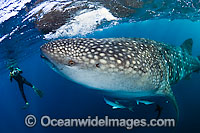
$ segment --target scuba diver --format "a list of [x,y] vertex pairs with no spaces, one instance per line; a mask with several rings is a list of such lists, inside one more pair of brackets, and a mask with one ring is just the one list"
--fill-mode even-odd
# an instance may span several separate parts
[[20,91],[25,102],[25,106],[22,108],[25,109],[29,107],[29,104],[26,98],[24,91],[23,85],[25,84],[31,87],[38,96],[42,97],[43,95],[42,91],[37,88],[29,82],[22,76],[20,75],[23,73],[21,69],[17,67],[15,68],[12,67],[12,66],[8,69],[10,69],[10,75],[9,73],[11,83],[13,78],[18,82],[18,83]]

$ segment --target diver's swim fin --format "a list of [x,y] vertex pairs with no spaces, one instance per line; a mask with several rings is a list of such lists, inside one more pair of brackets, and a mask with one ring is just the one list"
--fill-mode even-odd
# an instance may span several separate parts
[[43,92],[34,86],[33,87],[34,91],[38,96],[42,98],[43,96]]
[[37,90],[35,91],[38,96],[42,98],[43,96],[43,92],[41,90]]
[[25,110],[26,109],[30,107],[28,106],[30,106],[28,102],[21,108]]

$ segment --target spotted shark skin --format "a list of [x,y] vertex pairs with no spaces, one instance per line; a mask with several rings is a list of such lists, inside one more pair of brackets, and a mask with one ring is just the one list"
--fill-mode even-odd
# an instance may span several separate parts
[[122,98],[144,97],[153,96],[166,96],[170,98],[174,104],[178,113],[178,108],[171,87],[171,85],[189,76],[193,72],[200,70],[200,62],[198,58],[191,55],[192,39],[187,40],[179,47],[173,46],[159,42],[142,38],[106,38],[102,39],[86,38],[75,38],[73,39],[65,39],[53,41],[43,45],[41,48],[42,57],[48,61],[53,69],[65,77],[80,84],[96,89],[105,91],[114,96]]

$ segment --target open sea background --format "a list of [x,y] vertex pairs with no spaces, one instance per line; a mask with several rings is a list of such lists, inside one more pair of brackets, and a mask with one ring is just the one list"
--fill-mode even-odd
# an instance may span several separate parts
[[[200,89],[199,85],[200,81],[200,73],[193,73],[191,80],[184,80],[173,86],[172,87],[179,106],[180,113],[180,117],[176,128],[159,127],[149,128],[144,128],[140,127],[129,130],[125,128],[94,127],[88,128],[78,127],[69,128],[49,127],[45,128],[40,125],[40,116],[47,115],[53,118],[83,118],[99,116],[100,118],[104,118],[104,116],[109,116],[109,118],[155,118],[156,114],[154,111],[154,107],[144,106],[136,107],[135,112],[133,112],[123,109],[114,110],[104,102],[102,95],[94,90],[92,90],[63,78],[52,70],[44,63],[40,57],[39,47],[43,44],[48,41],[38,29],[34,27],[34,23],[26,21],[26,26],[21,28],[23,17],[26,12],[24,8],[16,15],[6,20],[0,24],[0,33],[1,37],[0,48],[0,62],[0,95],[0,133],[11,133],[15,132],[28,133],[26,132],[32,133],[39,132],[43,133],[60,132],[71,132],[75,133],[84,132],[98,133],[107,132],[114,132],[118,133],[125,132],[155,132],[153,133],[166,132],[199,132],[200,128],[200,102],[199,97],[200,93]],[[94,30],[91,32],[84,35],[75,35],[70,37],[106,38],[111,37],[137,37],[148,38],[154,40],[159,41],[178,46],[182,44],[185,39],[192,38],[193,40],[193,55],[195,56],[200,55],[200,22],[198,21],[192,22],[191,20],[181,19],[171,21],[168,19],[159,19],[157,20],[147,20],[139,22],[122,22],[115,25],[109,26],[100,30]],[[41,100],[38,96],[36,96],[31,88],[25,85],[24,87],[25,93],[30,104],[30,108],[26,110],[21,109],[24,103],[18,88],[17,82],[13,81],[13,84],[9,80],[9,72],[5,66],[10,60],[17,62],[19,67],[24,71],[23,76],[29,81],[44,92],[44,96]],[[175,112],[171,104],[166,104],[163,99],[158,99],[158,101],[163,108],[161,118],[175,118]],[[32,128],[28,128],[23,121],[28,114],[34,114],[38,120],[36,126]],[[13,34],[9,34],[17,27],[15,26],[20,25]],[[2,39],[2,38],[8,31],[9,35]],[[61,36],[61,38],[68,38],[68,36]]]

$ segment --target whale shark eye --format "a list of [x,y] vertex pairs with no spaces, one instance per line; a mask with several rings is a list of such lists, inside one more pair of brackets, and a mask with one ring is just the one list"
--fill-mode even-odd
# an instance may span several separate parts
[[69,66],[71,66],[75,65],[75,62],[73,60],[69,60],[68,63]]
[[98,64],[97,62],[96,67],[99,68],[100,66],[99,62]]

